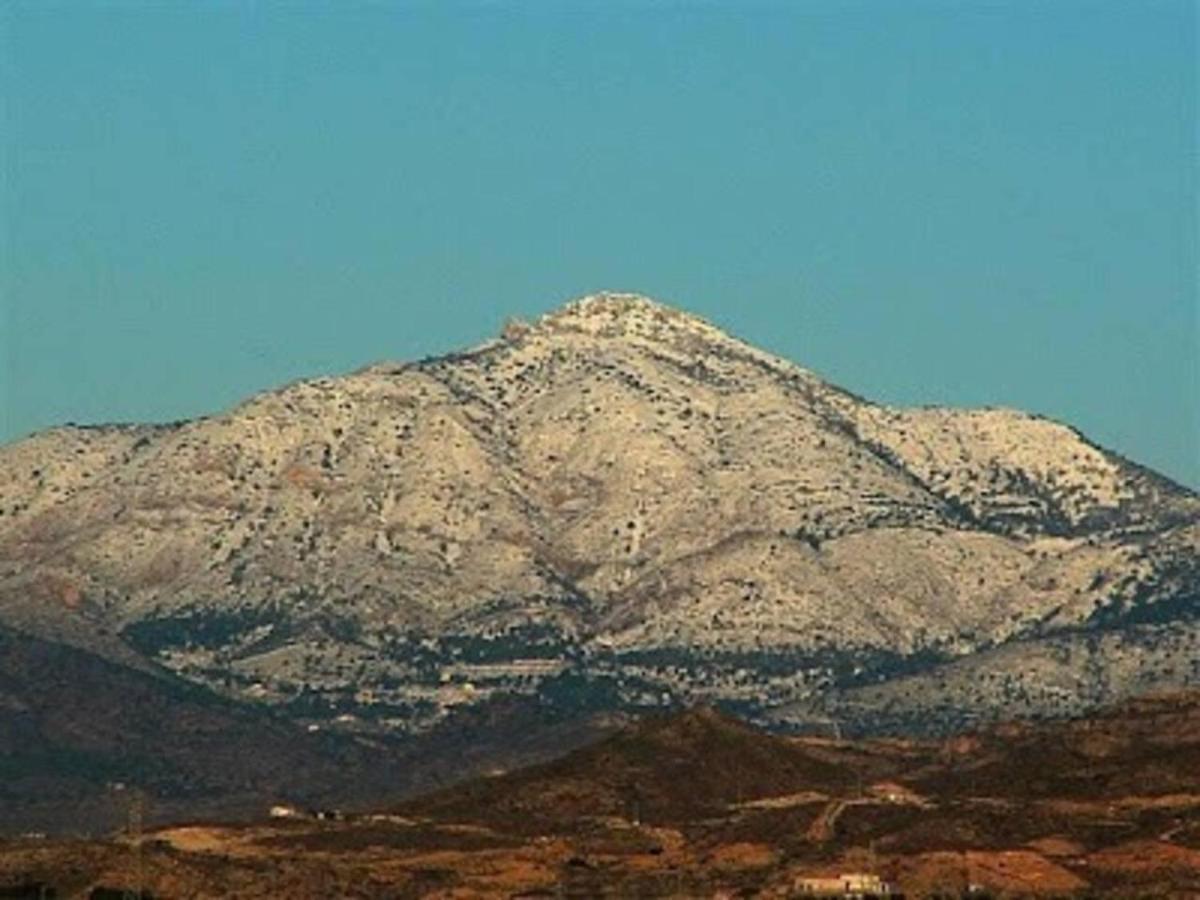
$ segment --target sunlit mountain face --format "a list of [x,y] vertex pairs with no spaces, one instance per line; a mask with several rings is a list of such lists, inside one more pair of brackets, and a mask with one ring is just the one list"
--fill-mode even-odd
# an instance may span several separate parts
[[[0,448],[0,626],[161,685],[189,687],[271,716],[305,736],[409,741],[460,728],[498,752],[518,737],[499,729],[497,709],[539,710],[541,726],[579,735],[570,723],[696,704],[715,705],[777,731],[828,735],[945,733],[998,718],[1074,715],[1116,699],[1200,682],[1200,500],[1190,491],[1094,444],[1066,425],[1011,410],[901,409],[874,404],[689,315],[639,296],[603,294],[585,298],[464,352],[295,383],[257,395],[224,414],[175,424],[58,428]],[[52,697],[28,698],[15,671],[0,686],[0,717],[26,715]],[[89,731],[85,716],[76,733],[53,733],[50,742],[74,747]]]

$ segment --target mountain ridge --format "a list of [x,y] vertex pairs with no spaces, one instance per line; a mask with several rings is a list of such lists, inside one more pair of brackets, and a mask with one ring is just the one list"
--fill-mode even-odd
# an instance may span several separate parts
[[[52,430],[0,448],[0,623],[131,663],[156,665],[235,697],[261,699],[314,723],[353,729],[417,732],[492,696],[552,694],[627,708],[714,701],[774,722],[827,701],[846,711],[909,677],[1023,641],[1092,639],[1097,626],[1126,628],[1128,640],[1094,665],[1126,675],[1067,686],[1067,712],[1120,698],[1142,670],[1171,669],[1169,686],[1185,686],[1200,676],[1160,657],[1192,644],[1191,597],[1200,592],[1200,501],[1193,492],[1099,447],[1065,424],[1012,410],[900,409],[874,404],[694,317],[634,294],[601,294],[583,298],[466,351],[405,363],[376,363],[341,377],[306,379],[255,395],[222,414],[168,425]],[[1032,703],[1032,714],[1065,711],[1047,701]]]

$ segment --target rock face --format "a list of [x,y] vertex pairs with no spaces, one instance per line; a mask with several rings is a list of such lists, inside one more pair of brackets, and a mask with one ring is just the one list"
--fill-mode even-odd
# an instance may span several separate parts
[[1065,425],[1010,410],[895,409],[870,403],[692,317],[637,296],[604,294],[583,299],[468,352],[297,383],[256,396],[225,415],[168,425],[58,428],[0,449],[0,623],[143,668],[161,666],[234,697],[263,699],[300,718],[352,729],[422,731],[457,707],[516,692],[590,709],[712,701],[785,726],[812,727],[830,715],[852,727],[934,728],[1017,708],[1032,715],[1072,712],[1140,690],[1200,683],[1200,501],[1194,493],[1098,447]]

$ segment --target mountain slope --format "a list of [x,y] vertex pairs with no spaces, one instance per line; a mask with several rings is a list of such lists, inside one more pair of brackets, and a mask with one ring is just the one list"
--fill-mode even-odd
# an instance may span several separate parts
[[768,735],[710,709],[702,708],[636,722],[595,744],[548,763],[482,780],[473,780],[407,803],[401,809],[403,813],[451,820],[486,821],[495,827],[532,833],[566,823],[610,816],[642,819],[648,822],[680,822],[722,813],[729,805],[806,790],[834,794],[852,791],[857,781],[883,779],[915,766],[913,758],[933,757],[932,752],[891,747],[886,754],[822,741],[812,744]]
[[[598,709],[708,700],[802,728],[828,712],[870,725],[876,707],[858,701],[814,712],[814,703],[852,691],[992,653],[999,679],[1054,637],[1153,627],[1173,647],[1194,639],[1200,579],[1200,500],[1187,490],[1097,447],[1068,427],[1013,411],[897,410],[870,403],[696,319],[634,295],[600,295],[583,299],[469,352],[297,383],[255,397],[224,415],[171,425],[57,429],[0,449],[0,622],[136,665],[150,661],[232,695],[269,701],[300,718],[355,729],[424,731],[458,708],[514,692]],[[1106,687],[1030,704],[1032,714],[1071,711],[1145,687],[1144,679],[1126,677],[1128,642],[1094,659]],[[986,717],[1006,702],[997,690],[976,705]],[[1195,683],[1200,672],[1166,672],[1164,685]]]
[[0,809],[0,833],[40,830],[100,834],[124,822],[132,788],[137,787],[150,799],[150,815],[155,819],[201,815],[260,815],[272,799],[319,804],[323,798],[378,798],[380,790],[399,797],[409,772],[401,745],[384,742],[365,743],[346,735],[308,732],[269,712],[229,701],[160,673],[155,675],[112,664],[84,652],[0,629]]
[[319,818],[304,815],[236,824],[196,821],[150,831],[135,854],[125,834],[104,841],[0,839],[0,893],[39,897],[39,886],[52,887],[60,896],[85,897],[97,886],[161,896],[325,897],[623,897],[802,896],[801,880],[853,873],[880,875],[908,897],[1194,897],[1200,888],[1200,693],[1150,697],[1071,722],[1036,725],[1008,723],[940,742],[834,740],[770,735],[707,709],[646,718],[550,763],[467,781],[391,808]]

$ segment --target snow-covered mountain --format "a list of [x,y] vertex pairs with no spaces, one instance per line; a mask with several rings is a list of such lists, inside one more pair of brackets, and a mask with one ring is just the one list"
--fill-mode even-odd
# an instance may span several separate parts
[[152,672],[158,665],[235,697],[262,700],[319,727],[420,732],[458,708],[516,692],[589,708],[717,701],[779,724],[813,728],[829,717],[860,727],[938,728],[971,717],[1070,712],[1148,689],[1200,683],[1200,498],[1186,489],[1097,446],[1066,425],[1011,410],[897,409],[871,403],[688,315],[634,295],[602,294],[581,299],[469,351],[412,363],[375,365],[345,377],[313,379],[261,394],[222,415],[168,425],[57,428],[0,449],[0,623]]

